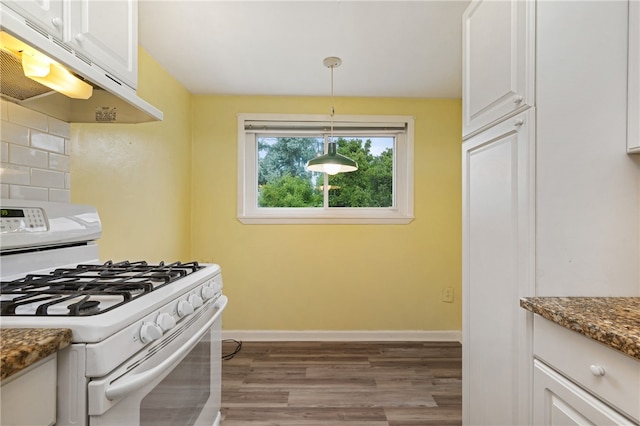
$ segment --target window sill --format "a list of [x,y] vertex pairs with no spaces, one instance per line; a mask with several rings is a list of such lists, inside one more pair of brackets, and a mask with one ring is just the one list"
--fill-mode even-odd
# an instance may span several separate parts
[[317,215],[302,217],[298,216],[276,215],[258,215],[254,216],[248,215],[238,216],[238,220],[244,224],[316,224],[362,224],[369,225],[373,224],[396,225],[401,225],[408,224],[413,221],[414,217],[412,216],[395,215],[377,216],[366,215],[345,217],[344,215]]

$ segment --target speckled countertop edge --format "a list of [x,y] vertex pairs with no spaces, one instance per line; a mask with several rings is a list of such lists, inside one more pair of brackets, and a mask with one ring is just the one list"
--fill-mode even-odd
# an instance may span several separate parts
[[633,358],[640,360],[640,297],[532,297],[520,299],[520,306],[525,309],[541,316],[564,327],[577,332],[604,344]]
[[53,328],[49,329],[35,328],[0,328],[0,379],[5,379],[27,367],[66,347],[71,343],[72,337],[72,333],[70,329]]

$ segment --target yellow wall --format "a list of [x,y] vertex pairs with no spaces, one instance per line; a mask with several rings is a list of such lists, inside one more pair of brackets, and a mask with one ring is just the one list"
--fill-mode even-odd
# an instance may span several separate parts
[[[243,225],[236,218],[237,194],[237,113],[292,113],[325,114],[329,107],[328,98],[213,96],[194,96],[192,100],[193,121],[192,202],[192,257],[198,260],[219,263],[222,267],[226,293],[231,300],[224,321],[225,329],[233,330],[461,330],[461,130],[461,102],[457,100],[338,98],[334,102],[337,114],[411,115],[415,117],[415,219],[410,225]],[[441,302],[441,290],[447,286],[455,287],[455,303]]]
[[[223,326],[228,330],[461,330],[461,239],[460,100],[335,98],[337,114],[371,114],[410,115],[415,117],[415,219],[410,225],[242,225],[237,219],[237,113],[291,113],[326,114],[329,104],[326,98],[212,96],[192,96],[150,57],[140,49],[139,95],[164,112],[164,121],[132,125],[72,124],[72,202],[94,204],[100,213],[104,230],[99,245],[102,260],[197,260],[222,264],[226,294],[231,298]],[[441,303],[441,290],[447,286],[455,287],[455,303]],[[332,242],[340,235],[341,244]]]
[[191,198],[190,173],[191,152],[190,93],[160,67],[144,50],[139,49],[139,95],[164,112],[164,121],[139,124],[73,124],[71,135],[71,172],[72,202],[96,205],[103,224],[103,236],[99,241],[100,257],[104,260],[186,260],[190,257],[189,249],[191,228],[189,207]]

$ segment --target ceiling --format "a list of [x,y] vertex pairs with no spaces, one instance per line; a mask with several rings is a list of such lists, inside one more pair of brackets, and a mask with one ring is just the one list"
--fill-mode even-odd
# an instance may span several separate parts
[[139,4],[139,43],[165,69],[193,94],[325,96],[330,95],[330,70],[323,65],[323,58],[336,55],[342,59],[342,65],[334,69],[334,96],[434,98],[461,98],[461,16],[469,0],[419,1],[375,1],[353,0],[228,1],[142,0]]

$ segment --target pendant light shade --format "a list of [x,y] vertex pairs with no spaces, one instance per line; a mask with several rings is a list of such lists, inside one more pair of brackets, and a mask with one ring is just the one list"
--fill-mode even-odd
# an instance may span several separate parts
[[336,143],[332,141],[328,145],[328,153],[308,161],[306,168],[310,171],[326,173],[330,175],[334,175],[338,173],[354,171],[358,169],[357,163],[353,160],[336,152]]
[[[330,113],[331,119],[331,132],[329,141],[327,145],[327,153],[309,160],[306,165],[306,169],[310,171],[326,173],[330,175],[346,172],[351,172],[358,169],[357,162],[347,157],[337,153],[337,146],[333,136],[333,124],[334,108],[332,104]],[[333,69],[341,64],[341,59],[337,57],[329,57],[324,59],[323,64],[327,67],[331,69],[331,100],[333,105]]]

